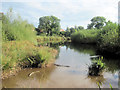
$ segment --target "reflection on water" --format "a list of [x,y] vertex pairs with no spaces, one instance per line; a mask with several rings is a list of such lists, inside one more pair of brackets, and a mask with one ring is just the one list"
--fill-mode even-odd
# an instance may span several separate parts
[[[120,75],[117,74],[120,73],[120,64],[119,60],[113,59],[114,60],[104,58],[103,62],[105,63],[106,67],[106,68],[100,76],[88,76],[88,68],[92,63],[91,56],[97,55],[96,54],[96,47],[92,45],[74,45],[70,43],[64,42],[65,43],[61,42],[59,43],[53,43],[41,44],[47,46],[52,47],[58,50],[59,52],[59,54],[57,58],[55,63],[59,65],[71,66],[69,67],[65,67],[53,66],[48,68],[38,69],[40,68],[29,69],[23,70],[16,75],[2,81],[4,87],[8,87],[19,88],[23,87],[26,88],[96,88],[98,87],[97,82],[101,83],[103,85],[100,87],[109,87],[109,83],[111,83],[112,87],[117,88],[118,88],[118,84],[120,87]],[[29,77],[28,75],[33,72],[37,72],[37,73],[35,73]],[[40,71],[38,72],[36,71]]]
[[103,75],[99,75],[101,76],[88,76],[88,78],[93,82],[91,83],[96,83],[97,84],[99,82],[101,86],[105,81],[106,83],[106,80]]
[[[49,76],[53,71],[55,68],[56,67],[52,66],[48,68],[39,69],[41,68],[39,68],[27,69],[23,70],[16,75],[17,76],[12,76],[9,78],[2,81],[3,87],[7,87],[12,88],[12,87],[16,88],[20,87],[21,88],[27,88],[25,87],[32,88],[40,88],[41,87],[41,83],[42,83],[46,82],[49,78]],[[29,74],[33,72],[35,72],[38,71],[40,72],[34,74],[29,77]]]

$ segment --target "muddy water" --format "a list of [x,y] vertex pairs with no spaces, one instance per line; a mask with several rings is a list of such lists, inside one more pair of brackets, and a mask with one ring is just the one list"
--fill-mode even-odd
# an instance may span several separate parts
[[[95,48],[94,46],[84,45],[76,46],[68,44],[65,45],[63,45],[56,48],[59,49],[59,54],[56,60],[55,64],[64,65],[62,66],[54,66],[54,65],[48,68],[39,69],[41,68],[26,69],[19,72],[16,76],[12,76],[9,78],[2,81],[3,87],[10,88],[96,88],[98,87],[97,82],[102,83],[101,87],[109,87],[109,84],[110,82],[113,88],[118,88],[118,83],[120,83],[120,77],[118,73],[120,72],[119,65],[120,65],[118,60],[114,60],[108,59],[104,60],[105,65],[106,63],[106,68],[100,76],[88,76],[88,66],[92,64],[92,60],[90,58],[91,56],[96,55]],[[71,67],[63,67],[66,66],[66,65]]]

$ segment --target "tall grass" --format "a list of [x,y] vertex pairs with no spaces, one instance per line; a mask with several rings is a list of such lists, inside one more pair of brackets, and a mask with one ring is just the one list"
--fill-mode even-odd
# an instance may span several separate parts
[[45,47],[38,47],[28,41],[10,41],[12,42],[7,42],[3,43],[2,50],[3,51],[2,54],[2,69],[4,70],[9,69],[13,69],[19,67],[21,68],[26,67],[40,67],[37,65],[41,64],[39,65],[47,65],[49,61],[50,62],[55,58],[57,51],[51,48]]
[[2,40],[5,41],[21,40],[26,40],[36,43],[36,37],[35,33],[37,32],[33,31],[34,30],[34,26],[33,25],[28,23],[26,20],[22,20],[20,16],[13,13],[12,9],[8,9],[10,10],[6,13],[8,14],[4,14],[2,20]]
[[74,32],[76,33],[72,34],[71,39],[73,42],[82,43],[87,44],[85,43],[89,44],[88,43],[90,44],[97,43],[97,36],[100,31],[101,30],[94,29],[90,29],[92,30],[82,30],[78,32]]
[[[22,68],[31,67],[44,67],[50,64],[51,63],[53,63],[53,59],[54,60],[57,53],[57,50],[48,47],[44,47],[40,46],[39,48],[36,44],[37,44],[36,33],[34,30],[34,26],[33,25],[28,23],[26,20],[22,20],[20,16],[13,13],[12,9],[10,9],[7,13],[2,16],[2,42],[2,71],[3,69],[2,77],[4,77],[11,73],[11,72],[15,73],[13,72]],[[51,38],[52,40],[52,37]]]

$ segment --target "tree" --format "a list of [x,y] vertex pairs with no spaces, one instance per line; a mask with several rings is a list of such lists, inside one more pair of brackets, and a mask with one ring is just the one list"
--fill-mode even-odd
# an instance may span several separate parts
[[75,32],[75,28],[71,27],[70,30],[70,32],[71,34]]
[[38,27],[40,30],[44,30],[42,31],[44,32],[48,35],[52,36],[53,33],[57,34],[59,32],[60,28],[60,19],[56,18],[58,17],[52,16],[46,16],[39,18],[39,23]]
[[82,26],[78,26],[79,31],[80,30],[83,30],[85,28]]
[[75,25],[74,29],[78,30],[78,27]]
[[95,17],[94,16],[91,20],[91,24],[88,24],[87,28],[89,29],[94,28],[100,29],[101,28],[105,25],[106,21],[106,18],[99,16]]
[[65,37],[70,37],[70,28],[68,27],[66,28]]
[[92,29],[94,25],[93,23],[89,24],[88,23],[87,29]]
[[70,31],[69,26],[68,28],[67,26],[66,31]]

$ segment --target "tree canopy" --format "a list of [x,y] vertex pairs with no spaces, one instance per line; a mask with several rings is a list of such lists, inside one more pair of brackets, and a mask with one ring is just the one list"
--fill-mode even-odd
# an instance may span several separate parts
[[56,18],[58,17],[52,16],[43,16],[45,17],[40,17],[39,19],[39,23],[38,27],[40,30],[44,30],[42,31],[44,32],[48,35],[52,36],[53,33],[57,34],[59,32],[60,28],[60,19]]
[[90,24],[89,23],[87,27],[88,29],[95,28],[100,29],[101,28],[105,25],[106,21],[106,18],[101,16],[96,16],[98,17],[94,17],[91,19],[91,23]]
[[83,30],[85,28],[82,26],[78,26],[79,31],[80,30]]

